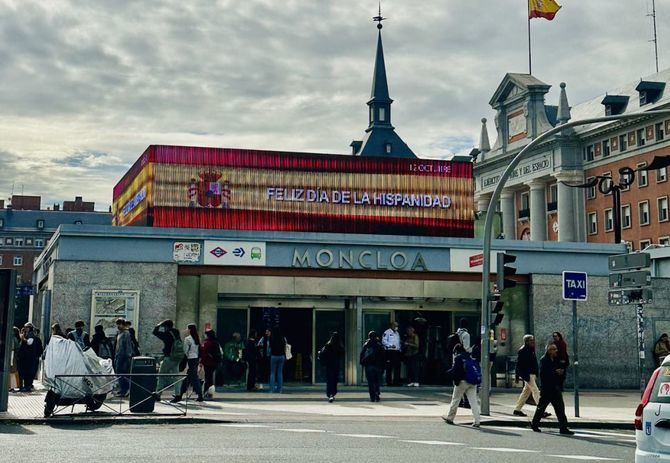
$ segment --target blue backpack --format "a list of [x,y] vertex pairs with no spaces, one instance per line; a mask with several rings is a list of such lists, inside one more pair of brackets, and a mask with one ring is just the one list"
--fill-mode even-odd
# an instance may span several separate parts
[[475,360],[470,357],[464,358],[465,381],[470,384],[477,386],[481,384],[482,380],[482,376],[479,364]]

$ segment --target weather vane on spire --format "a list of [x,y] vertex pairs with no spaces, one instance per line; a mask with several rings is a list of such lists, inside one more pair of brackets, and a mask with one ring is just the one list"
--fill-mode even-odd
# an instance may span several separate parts
[[378,22],[377,28],[380,29],[382,29],[382,21],[388,18],[382,17],[381,10],[381,1],[379,1],[379,9],[378,16],[373,17],[373,21]]

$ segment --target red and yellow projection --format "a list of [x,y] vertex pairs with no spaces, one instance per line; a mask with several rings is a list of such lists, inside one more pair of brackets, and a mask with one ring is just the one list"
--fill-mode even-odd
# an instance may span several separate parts
[[393,234],[467,237],[473,237],[473,187],[471,162],[461,162],[379,158],[230,149],[170,146],[150,146],[114,189],[114,225],[145,225],[159,227],[212,228],[248,230]]

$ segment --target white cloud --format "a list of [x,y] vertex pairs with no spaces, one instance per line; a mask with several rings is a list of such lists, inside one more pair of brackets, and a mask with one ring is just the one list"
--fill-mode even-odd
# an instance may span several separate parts
[[[371,18],[378,3],[349,0],[330,2],[247,0],[141,2],[70,0],[0,0],[0,161],[0,196],[7,196],[13,182],[33,194],[42,194],[46,203],[68,199],[79,193],[105,209],[111,202],[111,187],[150,143],[182,144],[347,153],[350,140],[362,138],[367,116],[365,101],[369,98],[376,34]],[[399,133],[420,157],[439,157],[466,150],[477,141],[481,116],[492,117],[487,102],[505,73],[527,71],[525,2],[466,0],[408,2],[389,0],[384,2],[384,42],[390,91],[395,101],[392,119]],[[553,86],[549,103],[556,102],[558,82],[567,81],[571,105],[653,72],[646,1],[566,0],[555,21],[533,20],[534,75]],[[661,52],[670,46],[669,12],[661,10],[658,18]]]

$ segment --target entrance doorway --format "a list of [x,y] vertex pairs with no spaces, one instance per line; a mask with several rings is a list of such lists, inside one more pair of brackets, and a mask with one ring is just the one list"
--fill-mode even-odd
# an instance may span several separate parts
[[399,330],[402,339],[406,335],[407,327],[412,326],[419,337],[421,362],[419,375],[420,383],[431,384],[448,384],[446,372],[449,365],[446,349],[447,338],[456,331],[460,319],[465,318],[468,322],[468,326],[472,343],[479,342],[478,332],[479,316],[473,313],[459,313],[448,311],[409,311],[397,310],[395,314],[395,319],[399,325]]
[[304,383],[311,384],[313,380],[312,370],[313,366],[313,309],[296,308],[252,307],[250,311],[250,327],[257,329],[259,333],[263,333],[267,327],[272,329],[278,326],[291,348],[292,358],[286,362],[284,369],[284,383]]

